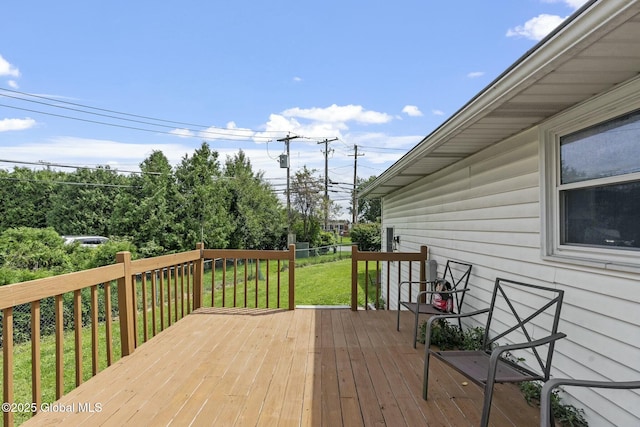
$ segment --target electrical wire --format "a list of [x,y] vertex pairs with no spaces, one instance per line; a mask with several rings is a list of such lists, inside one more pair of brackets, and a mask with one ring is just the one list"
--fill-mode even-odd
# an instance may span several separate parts
[[[109,118],[119,120],[123,120],[129,122],[137,123],[171,129],[175,130],[175,126],[171,126],[133,119],[123,118],[112,115],[92,112],[70,107],[61,106],[34,100],[27,99],[8,95],[0,93],[0,96],[39,104],[52,107],[65,109],[67,110]],[[240,135],[232,133],[227,133],[217,132],[206,130],[196,130],[188,128],[183,128],[180,130],[186,130],[190,132],[197,132],[201,134],[208,134],[226,136],[234,139],[239,137]],[[252,132],[238,129],[237,132]],[[235,130],[228,130],[228,132],[231,132]],[[263,137],[255,137],[258,138],[265,138]],[[245,137],[249,139],[249,136]]]
[[[0,88],[3,91],[32,97],[49,101],[91,109],[93,110],[106,112],[126,116],[140,118],[160,122],[171,123],[179,125],[198,127],[207,129],[210,128],[218,129],[228,131],[228,129],[220,128],[213,126],[183,122],[156,118],[140,115],[128,113],[107,109],[95,107],[84,104],[76,103],[43,96],[5,88]],[[258,132],[279,134],[284,131],[268,131],[246,130],[251,132],[258,133]],[[27,99],[16,97],[11,98],[22,99],[28,101]],[[96,113],[85,112],[89,114],[94,114]],[[55,105],[51,105],[55,107],[60,107]]]
[[[133,130],[143,131],[147,132],[165,134],[176,136],[176,133],[161,130],[149,129],[113,123],[103,122],[100,121],[69,116],[48,112],[41,111],[3,104],[0,104],[0,107],[10,108],[25,111],[42,114],[67,119],[115,127]],[[228,137],[211,137],[208,139],[217,140],[251,141],[254,138],[240,138],[236,136],[228,135]],[[256,136],[255,139],[261,139],[267,137],[260,137]],[[208,133],[205,131],[199,131],[199,133]],[[189,136],[194,137],[196,136],[186,135]],[[203,136],[197,136],[200,138]]]
[[39,161],[35,162],[3,159],[0,159],[0,162],[4,163],[19,164],[36,165],[40,166],[70,168],[80,169],[97,170],[103,170],[111,172],[122,173],[140,174],[153,175],[163,175],[159,172],[151,172],[133,171],[107,168],[103,167],[95,167],[72,165],[63,164],[43,161]]
[[68,185],[81,186],[100,187],[123,188],[134,188],[139,189],[143,187],[137,186],[128,185],[120,184],[108,184],[94,183],[78,182],[66,181],[44,180],[30,179],[26,178],[22,178],[0,177],[0,180],[6,181],[25,182],[31,182],[45,184],[53,184]]

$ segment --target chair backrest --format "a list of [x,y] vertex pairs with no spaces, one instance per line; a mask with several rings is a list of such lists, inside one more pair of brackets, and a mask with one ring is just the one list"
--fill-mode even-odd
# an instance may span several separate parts
[[[489,353],[494,346],[514,343],[528,343],[557,333],[564,291],[559,289],[528,284],[502,278],[496,278],[485,329],[484,342],[484,349]],[[538,366],[545,379],[549,378],[555,340],[545,346],[534,347],[522,352],[517,351],[507,356],[513,362],[526,364],[528,368],[537,371]],[[530,363],[531,355],[537,363]]]
[[[466,290],[468,287],[470,274],[473,265],[466,263],[452,260],[448,260],[445,267],[444,273],[442,278],[448,281],[451,285],[453,290]],[[456,304],[456,313],[460,313],[466,292],[454,293]]]

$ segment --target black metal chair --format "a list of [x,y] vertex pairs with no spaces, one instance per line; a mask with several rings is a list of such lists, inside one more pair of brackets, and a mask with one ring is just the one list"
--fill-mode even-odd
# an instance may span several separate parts
[[[431,298],[426,298],[427,296],[431,297],[436,292],[432,288],[436,281],[403,281],[399,283],[398,288],[397,319],[397,329],[399,332],[401,306],[405,307],[415,315],[413,340],[413,347],[416,348],[418,329],[418,320],[420,314],[442,314],[443,312],[435,308],[431,303]],[[451,290],[444,292],[437,292],[443,294],[450,294],[454,299],[453,312],[460,314],[465,294],[468,289],[468,284],[472,265],[467,263],[452,260],[448,260],[446,264],[442,279],[447,280],[452,287]],[[418,293],[415,302],[409,301],[401,301],[401,291],[403,286],[410,284],[419,284],[429,288]]]
[[547,381],[542,387],[540,401],[540,423],[541,427],[549,427],[555,425],[551,405],[551,396],[554,389],[560,386],[575,386],[593,388],[622,389],[640,389],[640,381],[613,382],[609,381],[601,381],[585,380],[558,378],[555,378]]
[[[488,426],[494,383],[531,381],[536,380],[547,381],[549,377],[555,342],[567,335],[557,332],[564,291],[557,289],[527,284],[497,277],[495,283],[489,308],[463,314],[449,314],[432,316],[427,322],[426,333],[423,388],[423,398],[427,400],[430,356],[433,356],[455,369],[477,384],[484,387],[484,401],[481,426]],[[475,351],[439,351],[430,349],[432,324],[440,319],[458,319],[476,316],[484,313],[486,319],[482,349]],[[526,355],[534,358],[531,369],[518,361],[516,354],[520,355],[519,350],[527,350]],[[498,345],[500,340],[515,342],[515,344]],[[544,337],[534,339],[534,333],[545,333]],[[541,345],[547,347],[546,355],[542,354],[544,349]],[[536,318],[536,323],[531,322]]]

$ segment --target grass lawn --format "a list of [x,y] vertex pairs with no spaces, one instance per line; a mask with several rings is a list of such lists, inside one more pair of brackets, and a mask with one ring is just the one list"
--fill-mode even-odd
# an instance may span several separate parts
[[[297,263],[296,273],[295,305],[351,305],[351,259],[343,259],[338,261],[315,263]],[[277,262],[272,261],[269,266],[269,307],[277,307],[277,294],[278,272]],[[235,289],[235,306],[245,306],[245,296],[244,265],[238,265]],[[255,264],[248,266],[246,297],[248,307],[255,307],[256,286],[255,281]],[[225,281],[225,306],[234,306],[234,275],[233,266],[227,266]],[[258,284],[258,307],[266,307],[266,261],[261,262]],[[287,307],[288,301],[288,273],[281,263],[280,284],[281,291],[280,298],[280,307]],[[216,307],[222,307],[223,281],[221,267],[217,267],[215,273],[215,290],[214,301]],[[204,306],[211,306],[211,270],[205,274],[204,283]],[[358,298],[359,305],[364,305],[364,263],[361,263],[359,278],[360,288]],[[375,287],[369,283],[369,300],[371,303],[375,295]],[[370,277],[375,277],[375,272],[370,269]]]

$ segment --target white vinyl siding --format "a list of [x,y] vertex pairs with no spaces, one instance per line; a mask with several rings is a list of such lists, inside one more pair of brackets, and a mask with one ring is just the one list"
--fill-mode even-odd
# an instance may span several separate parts
[[[465,300],[465,311],[487,307],[495,278],[504,277],[525,282],[564,289],[565,295],[560,330],[569,336],[557,344],[551,376],[623,381],[640,378],[640,283],[638,275],[631,272],[613,271],[585,265],[569,264],[541,257],[541,216],[539,159],[539,129],[532,128],[383,198],[382,227],[394,227],[395,236],[400,236],[399,251],[419,251],[420,245],[428,245],[429,258],[438,261],[438,271],[441,275],[447,259],[455,259],[473,264],[469,293]],[[565,401],[585,410],[593,425],[640,425],[640,395],[634,392],[600,391],[572,388]],[[397,287],[391,286],[391,295],[384,296],[391,309],[396,309]],[[397,265],[392,265],[389,272],[392,284],[397,281]],[[617,404],[634,410],[633,414],[622,410]],[[418,277],[418,267],[414,265],[413,277]],[[402,280],[408,280],[408,273],[403,271]]]

